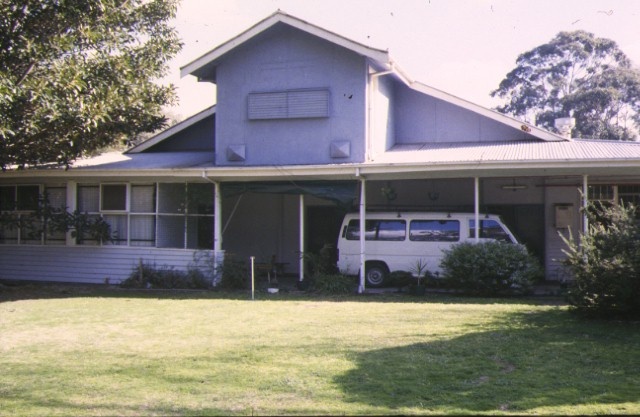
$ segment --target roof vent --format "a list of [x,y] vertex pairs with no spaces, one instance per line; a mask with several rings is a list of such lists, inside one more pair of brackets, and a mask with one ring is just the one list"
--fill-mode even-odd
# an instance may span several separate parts
[[554,122],[554,126],[560,135],[566,138],[571,138],[571,132],[574,127],[576,123],[575,118],[567,117],[565,118],[557,118]]
[[227,147],[227,160],[234,162],[245,161],[246,157],[246,146],[243,144],[234,144],[236,145],[231,145]]
[[330,154],[331,158],[350,158],[350,141],[339,140],[331,141],[330,148]]

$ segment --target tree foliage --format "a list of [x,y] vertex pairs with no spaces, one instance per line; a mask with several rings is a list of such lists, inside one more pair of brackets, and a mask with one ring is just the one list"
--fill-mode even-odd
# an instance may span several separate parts
[[166,74],[168,61],[179,51],[181,45],[174,28],[169,24],[177,9],[176,0],[0,0],[0,167],[34,165],[48,163],[68,164],[72,160],[85,154],[137,134],[156,130],[165,124],[161,106],[174,103],[176,97],[173,86],[162,86],[153,82]]
[[602,139],[635,140],[640,122],[640,70],[633,67],[631,62],[614,41],[597,37],[585,31],[561,32],[548,42],[520,55],[516,61],[516,66],[501,82],[498,88],[490,94],[506,100],[506,104],[498,107],[498,111],[534,122],[539,126],[553,131],[555,118],[573,117],[577,120],[572,136]]
[[569,301],[578,311],[597,317],[629,317],[637,319],[640,315],[640,224],[638,223],[636,209],[633,205],[622,205],[607,206],[591,203],[586,212],[589,226],[588,231],[580,236],[578,242],[570,238],[563,238],[567,246],[565,264],[570,269],[574,280],[569,293]]

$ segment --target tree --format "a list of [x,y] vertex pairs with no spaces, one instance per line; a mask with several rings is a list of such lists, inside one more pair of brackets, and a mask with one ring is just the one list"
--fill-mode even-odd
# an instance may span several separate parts
[[564,251],[567,256],[563,262],[572,273],[573,281],[567,298],[577,311],[597,317],[627,317],[636,319],[640,317],[640,228],[636,206],[623,204],[608,206],[591,202],[586,212],[589,226],[588,231],[580,234],[578,240],[562,237],[568,249]]
[[573,117],[577,120],[572,136],[602,139],[635,140],[640,122],[640,70],[631,66],[631,62],[614,41],[603,38],[596,38],[593,34],[583,31],[559,32],[550,42],[522,54],[516,59],[516,66],[501,82],[498,89],[491,92],[491,96],[505,99],[507,104],[497,107],[498,111],[531,121],[542,127],[553,130],[555,118]]
[[174,28],[169,23],[175,16],[178,0],[0,0],[0,166],[3,170],[12,165],[20,167],[50,163],[68,165],[73,159],[143,132],[151,132],[163,127],[166,121],[162,113],[162,106],[175,103],[176,97],[174,87],[158,85],[154,82],[166,74],[168,61],[179,51],[181,45]]

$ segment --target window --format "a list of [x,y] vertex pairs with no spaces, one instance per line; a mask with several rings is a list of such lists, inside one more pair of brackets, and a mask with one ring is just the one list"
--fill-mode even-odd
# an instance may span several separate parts
[[248,119],[253,120],[283,119],[298,118],[325,118],[329,116],[329,93],[328,89],[310,89],[308,90],[295,90],[271,92],[250,93],[248,97]]
[[460,236],[460,225],[458,220],[415,220],[410,222],[410,241],[417,241],[442,242],[451,242],[458,241]]
[[[113,242],[102,242],[113,244],[135,246],[152,246],[164,248],[213,249],[213,200],[214,190],[212,184],[182,183],[160,183],[156,184],[118,184],[84,185],[78,186],[78,209],[92,216],[100,216],[109,224],[115,237]],[[99,244],[86,236],[81,236],[79,242],[85,244]]]
[[0,229],[0,242],[7,244],[43,244],[43,223],[37,211],[40,203],[40,185],[12,185],[0,187],[0,207],[5,221]]
[[11,244],[64,244],[66,236],[64,232],[57,231],[46,222],[48,220],[41,209],[47,207],[54,210],[64,210],[66,202],[66,187],[61,187],[34,185],[12,185],[8,186],[0,186],[0,210],[3,215],[3,222],[0,226],[0,243]]
[[611,202],[615,201],[615,186],[609,185],[590,185],[588,188],[588,199],[603,202]]
[[[480,220],[480,238],[492,239],[503,242],[512,243],[511,237],[509,235],[502,227],[499,222],[491,219]],[[469,237],[475,237],[475,220],[469,220]]]
[[618,194],[619,200],[625,204],[633,204],[638,208],[640,205],[640,185],[619,185],[618,188]]
[[159,184],[158,215],[158,229],[157,246],[168,248],[209,249],[213,248],[213,206],[214,192],[212,184],[180,183],[173,184]]
[[[401,241],[405,240],[406,234],[406,222],[403,220],[365,220],[365,240],[390,241]],[[360,226],[358,218],[349,222],[346,232],[346,240],[360,240]]]
[[[50,209],[61,212],[66,210],[66,186],[48,187],[45,188],[44,196],[45,196],[44,200]],[[66,242],[66,232],[59,230],[55,230],[55,227],[45,224],[44,231],[45,229],[45,234],[44,239],[46,244],[55,244],[64,245]]]
[[[100,187],[97,185],[78,185],[77,190],[77,210],[81,213],[87,214],[91,218],[96,218],[100,217]],[[76,243],[81,244],[89,245],[91,244],[95,245],[100,243],[93,239],[81,230],[77,230],[78,234],[76,237]]]
[[[78,184],[76,192],[76,210],[92,219],[101,218],[110,225],[113,241],[101,242],[94,239],[87,230],[77,230],[76,243],[84,245],[118,245],[194,249],[213,249],[214,207],[214,185],[209,183],[180,183],[122,184],[105,183],[101,184]],[[45,215],[50,208],[53,213],[66,210],[67,186],[18,185],[4,186],[0,187],[0,207],[3,221],[0,225],[0,244],[65,244],[67,237],[66,230],[56,230],[56,222]]]
[[156,228],[156,185],[131,185],[130,190],[131,195],[129,219],[129,244],[132,246],[155,246]]

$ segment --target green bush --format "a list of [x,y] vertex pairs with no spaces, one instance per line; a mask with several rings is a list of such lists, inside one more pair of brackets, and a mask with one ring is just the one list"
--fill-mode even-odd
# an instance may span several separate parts
[[357,286],[353,277],[346,276],[341,274],[316,274],[312,279],[311,290],[318,293],[335,295],[340,294],[349,294],[355,292]]
[[580,235],[579,242],[574,242],[572,238],[565,239],[568,248],[565,252],[567,256],[563,263],[570,269],[574,280],[571,284],[568,294],[569,302],[579,311],[596,317],[625,317],[636,318],[640,317],[640,228],[636,219],[636,208],[632,205],[621,205],[610,207],[597,206],[591,203],[586,212],[589,223],[588,232]]
[[204,289],[208,288],[210,283],[200,271],[195,269],[190,269],[187,271],[176,270],[165,266],[160,268],[147,264],[141,264],[133,269],[129,277],[120,284],[121,287],[128,288],[145,288],[168,289]]
[[224,260],[221,267],[221,279],[218,286],[223,289],[237,290],[250,288],[250,276],[247,262],[232,254],[228,253],[224,255]]
[[416,284],[417,280],[410,271],[404,271],[398,270],[390,273],[388,281],[390,285],[398,288],[398,290]]
[[479,295],[502,295],[527,293],[533,284],[543,276],[542,270],[536,258],[529,254],[524,246],[492,241],[491,242],[471,243],[466,242],[455,245],[450,249],[446,250],[441,265],[446,283],[451,287],[460,289],[468,293]]

